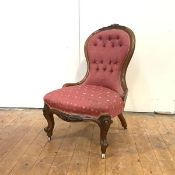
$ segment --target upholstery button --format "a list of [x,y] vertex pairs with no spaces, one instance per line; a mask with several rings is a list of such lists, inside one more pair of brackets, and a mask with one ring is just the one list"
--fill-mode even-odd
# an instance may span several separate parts
[[121,40],[120,39],[119,43],[120,48],[123,44]]
[[109,35],[108,40],[111,41],[111,36],[110,37]]
[[98,39],[102,40],[102,36],[99,36]]
[[106,45],[107,44],[103,43],[103,47],[106,47]]
[[110,64],[113,62],[110,60],[109,63]]
[[99,68],[97,66],[96,71],[99,71]]
[[95,46],[97,46],[97,43],[92,44]]
[[96,61],[96,60],[94,60],[93,62],[95,65]]
[[117,40],[120,38],[118,34],[116,37]]
[[113,69],[111,69],[110,71],[112,74],[113,70]]
[[106,67],[104,67],[103,70],[106,71]]
[[103,64],[103,60],[101,60],[100,63]]
[[113,42],[111,45],[113,48],[115,46]]
[[118,62],[116,60],[114,64],[117,64]]

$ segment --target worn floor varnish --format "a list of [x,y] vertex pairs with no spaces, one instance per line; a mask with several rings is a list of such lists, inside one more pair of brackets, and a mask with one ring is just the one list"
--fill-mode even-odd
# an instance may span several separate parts
[[99,140],[99,127],[94,123],[88,123],[84,122],[80,123],[67,123],[56,117],[55,118],[55,127],[51,142],[48,142],[46,135],[43,130],[47,123],[44,118],[41,110],[0,110],[0,175],[84,175],[175,175],[175,116],[157,115],[146,113],[124,113],[128,124],[128,130],[123,130],[119,121],[116,117],[108,133],[108,138],[109,146],[106,155],[106,159],[101,159]]

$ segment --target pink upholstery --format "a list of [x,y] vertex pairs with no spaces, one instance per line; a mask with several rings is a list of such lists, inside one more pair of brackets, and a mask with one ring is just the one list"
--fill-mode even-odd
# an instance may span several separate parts
[[86,55],[89,62],[89,73],[87,77],[84,82],[80,85],[76,85],[62,88],[49,93],[44,96],[44,101],[51,109],[55,109],[67,113],[85,115],[93,116],[97,117],[102,114],[106,113],[114,117],[122,113],[124,109],[124,104],[123,97],[125,96],[124,91],[122,87],[122,82],[121,78],[122,70],[128,54],[130,51],[131,40],[129,35],[126,31],[121,29],[117,27],[109,28],[100,30],[94,33],[87,39],[85,47]]
[[89,60],[90,66],[90,70],[89,75],[84,83],[84,84],[93,85],[97,85],[109,88],[117,92],[122,96],[123,96],[123,90],[121,84],[121,73],[122,67],[123,65],[130,48],[130,38],[127,32],[124,31],[120,29],[109,29],[104,31],[98,32],[90,37],[87,41],[86,44],[87,53]]
[[123,101],[117,92],[101,86],[89,85],[79,85],[75,86],[65,87],[64,88],[56,90],[45,95],[44,100],[46,104],[50,107],[54,109],[61,110],[59,111],[75,114],[82,114],[90,116],[94,116],[98,117],[102,114],[106,113],[111,115],[111,117],[114,117],[123,112],[124,107],[124,103]]

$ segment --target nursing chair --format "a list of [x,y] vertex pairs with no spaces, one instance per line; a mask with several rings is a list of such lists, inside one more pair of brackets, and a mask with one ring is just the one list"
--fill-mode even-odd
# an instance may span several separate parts
[[100,129],[100,142],[101,148],[102,158],[105,158],[106,149],[108,146],[107,138],[107,134],[111,124],[114,117],[118,117],[124,129],[127,129],[127,124],[123,115],[124,108],[128,90],[125,79],[126,71],[129,63],[133,54],[135,46],[135,38],[134,34],[131,29],[117,24],[113,24],[113,25],[106,27],[101,28],[90,35],[87,39],[85,43],[84,49],[87,62],[87,72],[84,78],[80,81],[76,83],[70,83],[64,84],[62,88],[53,91],[48,93],[44,96],[44,103],[43,114],[49,125],[44,129],[47,134],[49,140],[50,140],[53,132],[54,126],[54,119],[53,114],[55,114],[60,118],[68,122],[74,122],[91,121],[97,123]]

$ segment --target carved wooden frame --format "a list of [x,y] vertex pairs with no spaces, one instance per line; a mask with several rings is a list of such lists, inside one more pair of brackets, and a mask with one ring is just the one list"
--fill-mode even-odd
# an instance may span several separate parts
[[[73,114],[62,112],[62,111],[50,108],[47,104],[44,104],[43,113],[43,114],[46,119],[48,123],[48,126],[44,128],[45,133],[46,132],[49,139],[50,140],[53,133],[54,125],[54,119],[53,114],[55,114],[60,118],[65,121],[70,122],[74,122],[91,121],[97,123],[100,128],[100,142],[101,146],[102,158],[105,158],[106,148],[108,147],[107,136],[108,131],[112,122],[113,122],[110,115],[106,114],[102,114],[102,115],[98,117],[86,116],[82,115],[81,117],[79,114]],[[63,87],[73,86],[82,84],[86,79],[88,77],[89,71],[89,62],[87,50],[87,43],[90,38],[95,34],[102,31],[112,29],[120,29],[125,31],[129,34],[130,38],[130,48],[125,60],[122,71],[121,76],[122,87],[124,92],[123,100],[126,101],[127,94],[127,90],[128,91],[125,77],[127,68],[133,54],[135,47],[135,38],[134,34],[131,29],[127,28],[127,27],[119,25],[120,24],[114,24],[107,27],[104,27],[96,31],[90,35],[87,39],[85,43],[84,49],[87,63],[87,72],[84,78],[80,81],[76,83],[68,83],[63,85]],[[118,116],[124,129],[127,129],[127,124],[124,117],[122,113],[118,115]]]

